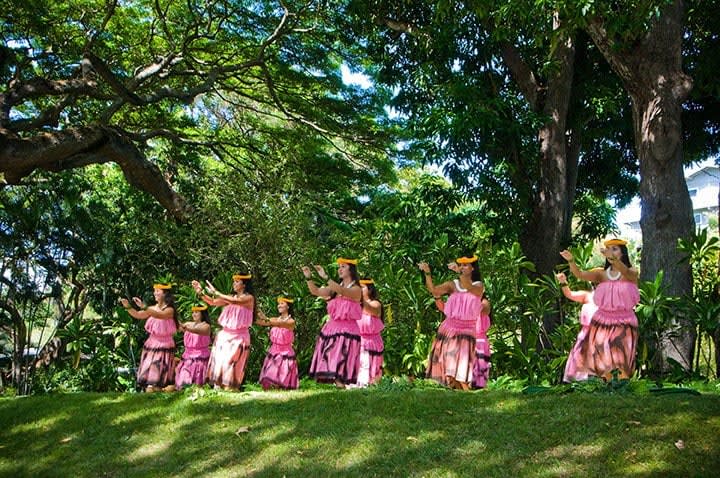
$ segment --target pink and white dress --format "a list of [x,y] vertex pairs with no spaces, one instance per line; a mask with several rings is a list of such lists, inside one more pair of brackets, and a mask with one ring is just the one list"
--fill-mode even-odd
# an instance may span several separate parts
[[297,389],[299,385],[299,378],[297,362],[295,353],[293,349],[294,333],[291,329],[280,327],[272,327],[270,330],[270,337],[271,345],[265,358],[259,380],[260,383],[264,389],[276,388],[285,389]]
[[[482,309],[481,298],[469,292],[461,287],[458,279],[454,281],[455,291],[448,298],[443,311],[446,318],[441,324],[433,342],[426,374],[427,377],[447,385],[447,376],[453,377],[456,381],[468,383],[472,381],[475,358],[476,336],[476,322]],[[474,281],[473,286],[481,283]]]
[[184,331],[184,343],[185,349],[183,353],[182,358],[176,369],[175,380],[175,385],[177,389],[190,385],[204,385],[206,381],[210,352],[209,348],[210,342],[210,336]]
[[360,334],[358,325],[362,312],[360,303],[343,296],[337,296],[328,302],[327,309],[330,319],[322,328],[317,340],[309,372],[309,376],[320,382],[331,383],[337,381],[347,385],[356,383],[358,375],[360,350]]
[[249,329],[253,320],[253,308],[235,304],[228,304],[224,308],[217,322],[223,327],[217,334],[211,353],[208,368],[208,383],[215,386],[228,387],[236,389],[240,387],[244,379],[246,365],[250,350],[250,338]]
[[634,310],[640,299],[638,286],[633,282],[622,280],[613,280],[608,273],[609,279],[598,284],[594,294],[594,301],[598,308],[592,316],[588,332],[580,348],[581,361],[577,365],[577,373],[601,377],[607,380],[612,378],[612,370],[619,370],[618,378],[625,379],[632,377],[635,369],[636,351],[638,336],[638,322]]
[[563,382],[579,381],[588,379],[588,372],[578,365],[584,362],[581,353],[582,345],[589,332],[590,328],[591,318],[597,310],[593,297],[594,293],[590,291],[586,302],[582,306],[580,312],[579,320],[581,328],[577,336],[576,341],[569,355],[566,365],[563,377]]
[[363,312],[361,318],[358,324],[360,335],[360,367],[357,381],[357,385],[363,387],[373,383],[382,376],[382,372],[384,345],[381,332],[384,328],[384,324],[379,317]]
[[487,332],[491,324],[489,315],[484,311],[482,311],[476,322],[475,361],[473,368],[473,375],[472,384],[473,388],[485,388],[489,379],[490,359],[491,355],[490,348],[490,344],[487,336]]
[[145,322],[144,328],[150,335],[144,343],[137,375],[137,385],[143,389],[149,386],[161,388],[174,384],[175,375],[174,370],[175,344],[173,336],[177,330],[174,318],[162,319],[150,316]]

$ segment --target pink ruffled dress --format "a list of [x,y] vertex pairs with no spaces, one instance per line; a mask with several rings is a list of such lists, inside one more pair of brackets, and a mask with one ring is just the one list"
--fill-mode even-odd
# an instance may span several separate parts
[[460,286],[459,280],[455,280],[455,291],[449,296],[444,308],[445,319],[441,324],[432,345],[426,376],[443,384],[448,384],[447,377],[453,377],[456,381],[468,383],[472,381],[475,358],[476,336],[476,322],[482,310],[481,298],[469,292]]
[[384,324],[379,317],[363,312],[358,325],[360,336],[360,367],[357,381],[357,385],[363,387],[375,382],[382,376],[382,372],[384,345],[381,332],[384,328]]
[[487,332],[491,324],[489,315],[484,311],[482,311],[476,322],[475,363],[473,367],[473,375],[472,384],[473,388],[485,388],[489,379],[490,359],[490,344],[487,336]]
[[582,342],[580,353],[583,361],[577,365],[578,373],[601,377],[607,380],[612,378],[612,371],[617,369],[619,373],[618,378],[624,379],[632,377],[635,371],[636,349],[638,337],[638,321],[633,309],[640,301],[639,290],[636,284],[623,280],[607,280],[600,283],[597,287],[594,294],[594,301],[598,308],[592,317],[587,335]]
[[584,362],[581,352],[583,342],[586,338],[590,329],[591,318],[597,310],[597,306],[594,302],[593,296],[594,292],[590,292],[586,302],[582,306],[580,312],[579,320],[581,328],[577,336],[576,341],[569,355],[566,365],[563,377],[563,382],[579,381],[588,379],[588,375],[587,371],[577,365]]
[[299,377],[296,356],[293,348],[294,336],[293,330],[281,327],[272,327],[270,330],[270,337],[271,345],[265,358],[259,380],[260,383],[264,389],[276,388],[285,389],[297,389],[299,385]]
[[322,328],[317,340],[309,372],[309,376],[320,382],[331,383],[337,381],[347,385],[356,383],[358,375],[360,350],[360,334],[358,325],[362,312],[361,304],[343,296],[337,296],[328,302],[327,309],[330,319]]
[[215,386],[237,389],[242,385],[244,378],[246,365],[250,350],[250,338],[249,329],[253,320],[253,308],[234,304],[224,306],[218,322],[223,328],[217,333],[211,353],[208,368],[208,383]]
[[209,347],[210,343],[210,336],[184,331],[184,343],[185,349],[183,353],[182,358],[176,369],[175,384],[177,389],[193,384],[200,385],[204,385],[207,378],[207,372],[210,353]]
[[175,372],[174,367],[175,345],[173,336],[177,330],[176,322],[172,319],[161,319],[150,316],[145,322],[145,329],[150,335],[144,343],[137,375],[137,385],[143,389],[149,386],[161,388],[174,384]]

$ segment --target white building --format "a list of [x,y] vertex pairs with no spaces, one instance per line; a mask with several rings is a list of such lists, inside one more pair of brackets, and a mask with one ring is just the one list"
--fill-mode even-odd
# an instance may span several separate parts
[[[720,168],[711,161],[707,161],[698,166],[686,170],[686,181],[693,207],[695,222],[698,227],[707,227],[711,218],[717,221],[720,189]],[[622,237],[630,240],[641,241],[640,217],[641,213],[639,197],[635,197],[628,206],[618,211],[616,219]]]

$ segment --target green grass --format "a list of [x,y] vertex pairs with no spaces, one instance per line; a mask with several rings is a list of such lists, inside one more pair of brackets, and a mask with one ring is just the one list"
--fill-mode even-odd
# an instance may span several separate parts
[[553,393],[525,394],[501,390],[464,393],[428,388],[357,390],[340,391],[317,388],[292,392],[252,392],[232,393],[191,390],[174,394],[62,394],[0,399],[0,476],[78,476],[83,477],[214,476],[329,477],[333,476],[488,477],[718,476],[720,468],[720,397],[717,393],[656,395],[649,393]]

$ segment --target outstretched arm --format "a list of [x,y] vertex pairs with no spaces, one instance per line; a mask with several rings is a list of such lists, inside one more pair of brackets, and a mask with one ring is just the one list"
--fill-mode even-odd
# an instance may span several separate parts
[[452,293],[454,290],[454,284],[451,282],[446,282],[437,286],[433,282],[429,265],[425,262],[420,262],[418,265],[419,269],[424,273],[425,283],[427,289],[433,297],[437,298]]
[[579,268],[574,261],[572,253],[567,250],[564,250],[559,253],[567,261],[570,270],[573,275],[577,278],[581,280],[592,282],[596,283],[602,281],[602,270],[595,269],[588,271],[584,271]]
[[211,297],[204,292],[201,285],[198,280],[193,280],[191,283],[196,293],[200,296],[203,301],[212,306],[223,306],[228,304],[221,300]]
[[317,286],[312,278],[312,273],[309,267],[303,266],[301,269],[306,280],[309,290],[311,294],[317,297],[321,297],[326,298],[330,296],[332,292],[329,288],[322,288]]

